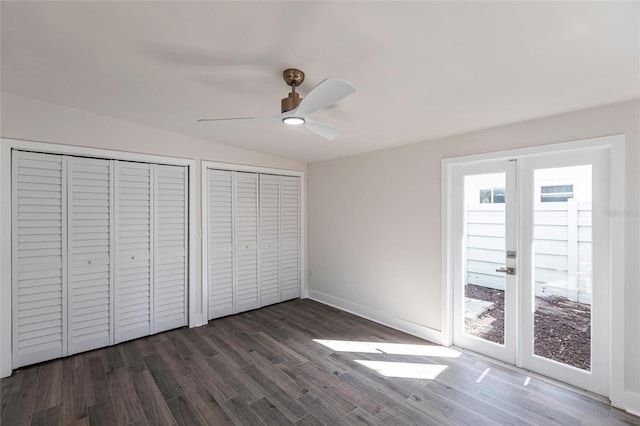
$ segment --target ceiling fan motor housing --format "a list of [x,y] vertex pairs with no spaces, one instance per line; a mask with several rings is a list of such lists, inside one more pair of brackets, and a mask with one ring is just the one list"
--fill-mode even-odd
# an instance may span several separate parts
[[281,112],[285,112],[290,111],[296,108],[300,104],[301,100],[301,99],[298,93],[291,91],[293,92],[289,93],[287,98],[283,98],[281,101]]

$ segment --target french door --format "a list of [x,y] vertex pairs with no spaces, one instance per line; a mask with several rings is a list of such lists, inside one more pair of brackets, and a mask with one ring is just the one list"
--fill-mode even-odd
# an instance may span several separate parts
[[452,263],[454,344],[488,356],[606,396],[608,392],[609,263],[608,194],[608,150],[592,150],[531,156],[458,165],[454,170]]

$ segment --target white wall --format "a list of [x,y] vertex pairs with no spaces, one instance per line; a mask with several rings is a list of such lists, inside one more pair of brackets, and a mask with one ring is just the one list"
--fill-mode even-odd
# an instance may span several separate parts
[[440,215],[441,159],[452,157],[620,134],[626,134],[626,229],[625,346],[625,388],[630,392],[633,410],[640,411],[640,312],[637,308],[640,304],[640,172],[640,101],[636,100],[447,138],[309,165],[308,175],[308,218],[309,292],[311,296],[396,325],[411,325],[420,335],[439,337],[437,331],[441,329],[441,219]]
[[[193,159],[196,160],[195,184],[196,204],[196,228],[201,230],[200,181],[200,160],[214,161],[306,172],[306,164],[196,138],[189,137],[143,126],[116,119],[89,113],[9,93],[3,92],[1,96],[0,125],[0,137],[87,147]],[[199,239],[196,246],[196,292],[199,298],[201,294],[201,248]],[[195,303],[199,310],[203,303],[198,299]],[[11,343],[1,339],[0,344],[4,345]]]

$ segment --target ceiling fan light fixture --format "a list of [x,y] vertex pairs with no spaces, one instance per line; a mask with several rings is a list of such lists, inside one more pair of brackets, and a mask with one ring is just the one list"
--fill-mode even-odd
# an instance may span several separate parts
[[286,117],[282,119],[283,123],[294,126],[300,125],[305,123],[305,119],[300,117],[290,116],[291,117]]

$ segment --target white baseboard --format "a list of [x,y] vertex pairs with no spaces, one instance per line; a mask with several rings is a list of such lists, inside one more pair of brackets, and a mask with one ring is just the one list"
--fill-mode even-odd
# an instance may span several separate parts
[[202,314],[190,314],[189,319],[189,328],[193,328],[201,326],[205,324],[205,320],[204,322]]
[[625,391],[624,394],[625,396],[624,407],[620,407],[629,413],[636,416],[640,417],[640,393],[636,393],[628,391]]
[[380,311],[380,310],[369,307],[313,290],[307,290],[307,298],[311,299],[375,322],[406,333],[416,336],[434,343],[441,344],[442,340],[442,336],[441,332],[428,327],[405,320]]
[[[12,367],[11,358],[7,358],[5,359],[2,355],[5,353],[0,350],[0,378],[2,378],[9,377],[12,373]],[[11,354],[10,350],[8,353]]]

